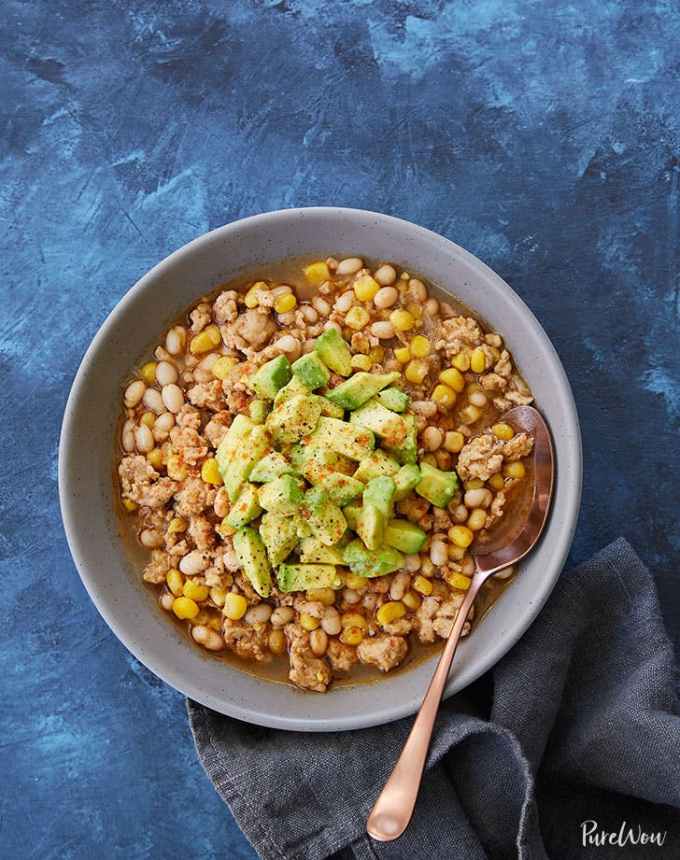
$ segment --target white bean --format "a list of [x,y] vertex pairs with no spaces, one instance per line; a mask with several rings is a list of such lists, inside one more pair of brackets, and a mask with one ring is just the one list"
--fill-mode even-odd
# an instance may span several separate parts
[[284,335],[275,342],[274,346],[288,356],[293,355],[298,355],[301,349],[300,343],[296,338],[291,335]]
[[439,304],[438,300],[434,298],[429,298],[426,302],[424,306],[424,312],[426,316],[434,316],[438,313],[439,309]]
[[194,640],[208,650],[214,651],[223,650],[225,647],[224,639],[215,631],[208,627],[201,625],[192,626],[192,636]]
[[282,284],[270,290],[270,295],[275,299],[293,292],[292,288],[288,285]]
[[144,394],[143,403],[146,407],[157,415],[159,415],[166,411],[161,393],[156,388],[147,388]]
[[405,593],[408,589],[410,584],[410,577],[408,573],[404,572],[399,572],[394,577],[390,586],[390,599],[396,601],[401,600]]
[[172,355],[176,355],[181,352],[186,341],[186,329],[181,326],[175,326],[169,330],[166,336],[166,350]]
[[348,291],[344,293],[336,300],[334,308],[338,313],[347,313],[354,303],[355,295],[353,291]]
[[488,401],[487,396],[483,392],[479,391],[474,391],[469,394],[469,401],[474,405],[481,408],[487,405]]
[[439,428],[432,426],[427,426],[423,432],[422,439],[424,447],[429,451],[436,451],[441,446],[443,439],[443,433]]
[[162,386],[177,382],[178,376],[178,372],[175,366],[169,362],[165,361],[160,361],[156,368],[156,381]]
[[412,573],[420,569],[421,564],[421,560],[419,555],[415,554],[411,554],[406,556],[404,560],[404,566],[405,570]]
[[178,413],[184,404],[184,396],[182,390],[178,385],[171,383],[171,384],[164,386],[162,390],[162,401],[169,411],[173,413]]
[[163,543],[163,535],[159,532],[153,529],[143,529],[140,534],[140,540],[143,546],[150,548],[159,548]]
[[140,453],[147,453],[154,448],[154,439],[151,431],[145,424],[140,424],[135,431],[135,441],[137,449]]
[[155,440],[161,442],[166,440],[175,422],[174,415],[169,412],[165,412],[157,418],[152,429],[152,432]]
[[374,274],[374,279],[380,284],[384,286],[389,286],[395,282],[397,276],[395,268],[388,264],[384,264],[378,268]]
[[323,326],[324,330],[328,330],[332,328],[336,329],[337,331],[342,332],[342,329],[339,323],[329,320]]
[[461,569],[463,574],[467,576],[473,576],[475,569],[475,563],[473,558],[468,555],[463,560],[461,564]]
[[380,289],[375,295],[373,300],[376,308],[381,309],[386,309],[395,304],[398,298],[398,292],[394,287],[388,286]]
[[310,305],[303,305],[300,310],[305,320],[310,323],[316,323],[318,320],[318,314],[316,310]]
[[331,636],[339,634],[341,630],[341,622],[339,613],[335,607],[327,607],[324,612],[321,622],[321,626],[326,633]]
[[409,281],[408,287],[411,298],[417,303],[423,303],[427,301],[428,296],[427,289],[421,280],[412,278]]
[[261,603],[252,607],[246,612],[245,619],[247,624],[265,623],[269,620],[272,614],[272,607],[266,603]]
[[315,339],[308,339],[303,342],[302,347],[302,352],[306,354],[315,351]]
[[198,369],[206,371],[211,371],[213,367],[217,360],[221,357],[219,353],[215,352],[210,353],[201,360],[198,365]]
[[312,304],[313,306],[321,316],[327,316],[330,312],[331,308],[328,302],[324,299],[319,296],[315,296],[312,300]]
[[394,329],[392,323],[388,321],[379,321],[372,324],[371,329],[371,333],[376,337],[380,339],[391,339],[394,335]]
[[130,419],[125,422],[122,431],[122,444],[125,451],[130,452],[134,451],[135,447],[135,436],[134,431],[135,427],[134,422]]
[[451,513],[454,521],[460,524],[466,521],[468,517],[468,511],[465,505],[459,504]]
[[174,596],[170,593],[165,592],[159,597],[159,602],[162,608],[167,611],[171,611],[174,601]]
[[433,565],[440,567],[446,564],[448,559],[447,545],[442,541],[433,541],[430,548],[430,559]]
[[352,589],[346,588],[343,591],[343,597],[345,601],[349,604],[354,604],[358,603],[361,599],[361,595],[356,591]]
[[344,276],[353,274],[359,271],[363,266],[363,261],[359,258],[353,257],[351,258],[347,258],[338,263],[336,273],[340,276]]
[[437,405],[432,401],[420,400],[411,402],[411,410],[417,414],[427,417],[433,417],[437,412]]
[[292,621],[294,617],[294,611],[292,607],[286,606],[276,608],[271,615],[270,620],[273,627],[278,628],[284,627],[284,626]]
[[492,498],[492,494],[487,488],[479,488],[477,489],[472,489],[465,492],[464,499],[465,505],[470,508],[486,508],[491,504]]
[[142,399],[146,390],[146,384],[141,380],[135,380],[125,389],[124,398],[125,405],[129,408],[134,408]]
[[324,655],[326,651],[328,643],[328,638],[326,632],[321,628],[317,628],[310,633],[310,646],[313,653],[318,657],[320,657]]
[[187,575],[196,575],[202,573],[208,566],[208,560],[200,550],[193,550],[183,557],[178,565],[181,572]]

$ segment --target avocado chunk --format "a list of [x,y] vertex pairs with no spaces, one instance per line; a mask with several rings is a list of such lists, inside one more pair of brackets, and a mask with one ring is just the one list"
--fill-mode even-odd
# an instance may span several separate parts
[[340,508],[331,501],[327,493],[321,487],[313,487],[305,493],[303,511],[303,516],[315,536],[326,546],[331,546],[337,543],[343,536],[348,525]]
[[295,516],[287,516],[278,512],[267,512],[262,517],[259,528],[260,535],[265,545],[270,563],[273,567],[284,561],[297,545],[298,541],[298,532],[299,518]]
[[400,377],[398,372],[383,374],[374,374],[361,371],[354,374],[344,382],[327,392],[326,396],[329,400],[345,409],[354,410],[360,407],[384,388]]
[[[419,466],[409,463],[402,466],[397,473],[393,476],[396,488],[395,501],[399,501],[405,498],[416,487],[420,480],[421,476]],[[251,481],[253,479],[251,474]]]
[[262,483],[272,481],[284,474],[290,474],[294,472],[293,467],[280,452],[272,451],[258,461],[252,470],[249,478],[251,482]]
[[400,468],[398,462],[381,450],[377,449],[360,461],[359,466],[353,476],[358,480],[366,483],[373,478],[383,475],[394,476],[398,473]]
[[293,375],[289,383],[278,392],[274,400],[274,408],[278,407],[286,401],[297,395],[307,396],[311,396],[311,390],[305,386],[297,375]]
[[[256,464],[269,450],[269,441],[265,429],[261,426],[253,426],[247,438],[247,444],[243,444],[233,454],[226,468],[226,472],[222,472],[224,480],[224,486],[227,491],[230,502],[235,502]],[[221,463],[218,459],[218,468]]]
[[425,462],[420,465],[421,473],[421,479],[415,489],[416,493],[427,500],[436,507],[445,508],[458,490],[458,477],[455,472],[442,471]]
[[235,415],[235,417],[217,449],[216,456],[219,470],[224,480],[228,466],[234,453],[244,445],[254,425],[250,418],[242,414]]
[[319,485],[327,492],[330,499],[333,503],[342,507],[350,502],[355,498],[363,493],[364,489],[364,484],[352,477],[339,472],[332,472],[324,477],[319,481]]
[[379,548],[383,542],[385,523],[385,517],[374,505],[368,504],[364,504],[359,510],[357,517],[355,529],[357,533],[365,545],[369,550],[375,550]]
[[321,409],[316,399],[309,398],[302,395],[296,395],[275,408],[267,418],[265,426],[271,434],[274,441],[279,444],[289,444],[311,434],[314,430],[321,414]]
[[251,401],[248,408],[250,417],[254,424],[259,425],[264,424],[267,415],[269,410],[267,403],[263,400],[256,399]]
[[260,507],[268,511],[275,511],[282,514],[293,514],[298,511],[304,497],[298,479],[287,473],[272,481],[261,486],[258,493]]
[[233,536],[233,545],[239,563],[243,572],[256,592],[263,598],[269,597],[271,593],[271,570],[264,545],[258,533],[252,527],[246,526],[239,529]]
[[375,444],[374,434],[368,429],[361,427],[357,427],[336,418],[321,416],[311,440],[311,444],[332,450],[355,460],[360,460],[369,455]]
[[291,377],[291,367],[288,358],[284,355],[280,355],[262,365],[250,379],[248,383],[258,396],[265,399],[273,400],[280,389],[288,383]]
[[298,377],[303,384],[312,391],[317,388],[323,387],[327,385],[330,378],[330,372],[319,356],[316,352],[312,352],[303,355],[293,363],[292,368],[294,375]]
[[326,564],[281,564],[277,570],[278,589],[283,592],[302,591],[310,589],[329,587],[334,588],[340,587],[342,581],[334,565]]
[[383,546],[376,550],[368,550],[360,540],[353,540],[343,549],[343,557],[345,564],[349,566],[353,574],[371,578],[384,575],[400,569],[404,563],[404,557],[400,552],[389,546]]
[[299,468],[306,480],[313,484],[319,483],[328,475],[337,472],[340,455],[329,449],[314,445],[309,446],[296,446],[295,458],[300,462]]
[[315,350],[325,365],[340,376],[349,377],[352,371],[351,354],[349,347],[338,330],[334,328],[328,328],[315,340]]
[[381,391],[377,396],[382,405],[393,412],[402,413],[406,410],[409,402],[409,398],[407,394],[399,389],[394,387],[390,387]]
[[385,408],[377,399],[373,398],[350,415],[350,423],[367,428],[383,439],[385,445],[392,448],[400,446],[403,442],[407,435],[407,425],[403,417]]
[[346,505],[342,509],[349,528],[356,531],[359,517],[362,509],[361,505]]
[[334,546],[331,547],[323,545],[319,540],[313,537],[309,537],[302,540],[300,547],[300,561],[304,563],[323,564],[343,565],[344,563],[342,552],[338,547]]
[[258,516],[263,511],[259,504],[257,488],[251,483],[246,483],[240,493],[236,501],[232,507],[226,519],[227,524],[233,528],[237,529],[245,525]]
[[393,445],[386,443],[386,449],[402,464],[416,464],[418,457],[417,432],[414,415],[407,414],[400,417],[406,425],[406,434],[403,440],[397,445]]
[[339,419],[344,419],[344,409],[329,400],[323,396],[317,396],[321,404],[321,415]]
[[364,506],[368,505],[372,505],[376,507],[386,519],[391,517],[394,497],[396,489],[394,480],[388,476],[380,476],[370,480],[367,485],[363,495]]
[[394,548],[408,555],[412,555],[420,552],[427,539],[427,535],[424,531],[414,524],[407,520],[397,519],[392,519],[385,528],[384,537],[385,544]]
[[375,550],[383,543],[385,526],[392,513],[392,504],[395,491],[395,484],[392,478],[388,476],[380,476],[370,480],[363,494],[363,506],[357,518],[356,531],[368,549]]

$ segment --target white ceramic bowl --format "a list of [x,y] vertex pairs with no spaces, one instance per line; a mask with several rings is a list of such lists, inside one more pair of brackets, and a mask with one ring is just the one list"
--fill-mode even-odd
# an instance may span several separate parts
[[441,236],[403,220],[367,211],[329,207],[284,210],[243,219],[202,236],[175,252],[139,280],[108,316],[83,358],[66,407],[60,443],[59,480],[62,514],[70,549],[83,582],[97,608],[118,638],[144,665],[173,687],[216,711],[256,724],[294,730],[321,731],[352,729],[388,722],[416,711],[433,670],[433,659],[374,684],[338,688],[325,695],[299,692],[290,686],[264,681],[203,655],[163,616],[124,549],[114,508],[112,475],[114,434],[120,408],[121,383],[132,366],[154,346],[162,330],[199,296],[244,270],[300,254],[358,256],[389,260],[421,274],[438,288],[434,293],[455,295],[503,335],[552,429],[556,448],[557,478],[552,513],[542,542],[522,565],[521,573],[458,651],[446,695],[464,688],[499,660],[531,624],[555,584],[570,547],[580,504],[582,460],[579,426],[571,390],[559,358],[533,314],[506,283],[478,259]]

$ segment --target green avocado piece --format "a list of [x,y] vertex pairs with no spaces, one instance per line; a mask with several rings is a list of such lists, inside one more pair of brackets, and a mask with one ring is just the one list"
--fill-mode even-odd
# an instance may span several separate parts
[[369,505],[375,506],[387,520],[392,514],[394,495],[396,490],[395,481],[389,476],[384,475],[371,479],[367,485],[363,495],[363,500],[364,506]]
[[399,472],[399,463],[380,449],[377,449],[360,461],[359,466],[353,476],[358,480],[366,483],[373,478],[383,475],[394,476]]
[[[419,482],[421,477],[420,468],[415,464],[407,463],[401,467],[397,473],[393,476],[396,488],[395,501],[399,501],[405,498],[416,487]],[[251,474],[251,481],[253,479]]]
[[249,407],[249,414],[254,424],[259,425],[264,424],[268,411],[269,411],[268,404],[263,400],[256,399],[250,402]]
[[321,409],[317,399],[299,395],[295,395],[274,409],[267,418],[265,425],[275,442],[279,444],[289,444],[311,434],[315,429],[321,413]]
[[259,532],[266,548],[268,557],[272,567],[284,561],[297,545],[298,541],[298,532],[299,518],[295,516],[288,516],[275,511],[265,513],[260,521]]
[[249,478],[251,482],[262,483],[272,481],[284,474],[291,474],[295,471],[293,467],[280,452],[272,451],[257,462],[252,471]]
[[387,525],[384,532],[384,541],[386,545],[394,548],[408,555],[412,555],[420,552],[427,539],[427,535],[424,531],[414,524],[407,520],[397,519],[393,519]]
[[315,340],[315,350],[325,365],[340,376],[349,377],[352,371],[351,354],[349,347],[338,330],[334,328],[328,328]]
[[344,409],[329,400],[323,396],[319,396],[319,400],[321,401],[321,405],[322,415],[339,419],[344,419]]
[[375,439],[373,433],[368,429],[361,427],[356,427],[344,421],[331,417],[321,416],[311,440],[311,444],[320,447],[329,449],[355,460],[360,460],[369,455],[375,445]]
[[458,490],[458,477],[455,472],[443,471],[436,468],[427,463],[421,463],[421,478],[415,489],[416,493],[430,502],[436,507],[445,508]]
[[327,493],[321,487],[313,487],[305,493],[302,515],[311,529],[313,534],[326,546],[331,546],[337,543],[343,536],[347,527],[346,520],[340,508],[331,501]]
[[399,389],[394,387],[390,387],[380,391],[377,397],[381,404],[391,411],[399,413],[403,413],[406,409],[409,403],[409,398],[407,394]]
[[306,480],[313,484],[317,484],[330,474],[337,471],[340,455],[333,451],[316,445],[312,445],[307,447],[302,446],[302,460],[300,470]]
[[393,446],[386,443],[385,448],[402,464],[416,464],[418,459],[417,431],[415,420],[415,416],[410,414],[406,414],[401,417],[406,426],[406,434],[402,442]]
[[237,414],[222,440],[217,448],[216,457],[218,468],[224,480],[226,475],[228,466],[234,453],[245,445],[245,441],[249,435],[254,425],[250,418],[242,414]]
[[237,529],[245,525],[258,516],[263,511],[258,501],[258,493],[257,488],[251,483],[246,483],[240,493],[236,501],[231,508],[226,519],[227,524],[233,528]]
[[330,378],[330,372],[319,356],[316,352],[312,352],[303,355],[294,362],[292,366],[293,374],[299,378],[306,387],[312,390],[326,386]]
[[382,438],[386,447],[391,448],[400,446],[406,437],[408,429],[403,417],[385,408],[377,399],[373,398],[364,405],[351,413],[350,420],[352,424],[367,428]]
[[309,537],[302,540],[300,544],[300,561],[304,563],[323,564],[343,565],[344,563],[342,552],[336,545],[331,547],[323,545],[317,538]]
[[275,511],[282,514],[293,514],[298,512],[304,496],[298,479],[289,474],[284,474],[272,481],[264,484],[259,489],[258,494],[260,507],[268,511]]
[[333,472],[320,479],[318,483],[327,493],[332,502],[342,507],[364,492],[364,484],[353,477],[346,475],[341,472]]
[[311,396],[311,390],[305,386],[298,376],[293,375],[289,383],[278,392],[274,400],[274,408],[278,407],[286,401],[297,395],[307,396]]
[[355,530],[365,545],[370,550],[377,550],[383,543],[385,524],[385,518],[378,508],[370,504],[364,504],[360,509],[357,518]]
[[359,517],[362,509],[361,505],[350,505],[343,506],[342,510],[349,528],[356,531]]
[[[226,472],[222,472],[224,483],[230,502],[235,502],[256,464],[268,451],[270,446],[268,436],[263,426],[253,426],[247,438],[247,444],[243,444],[233,454],[226,468]],[[221,463],[218,459],[218,468]]]
[[361,541],[357,539],[350,542],[343,550],[343,557],[345,564],[349,566],[354,574],[370,578],[384,575],[400,569],[404,563],[404,557],[400,552],[389,546],[383,546],[375,550],[368,550]]
[[263,598],[269,597],[271,593],[271,570],[265,547],[259,534],[252,527],[246,526],[239,529],[233,536],[233,544],[237,559],[243,572],[256,592]]
[[291,367],[288,358],[284,355],[280,355],[262,365],[250,379],[248,383],[259,397],[273,401],[278,391],[288,383],[291,377]]
[[384,374],[374,374],[361,371],[354,374],[348,379],[326,393],[328,399],[345,409],[354,410],[360,407],[384,388],[400,377],[400,372],[395,372]]
[[342,581],[334,565],[326,564],[311,564],[302,563],[298,564],[281,564],[277,570],[278,589],[283,592],[304,591],[311,589],[328,587],[335,588],[340,587]]

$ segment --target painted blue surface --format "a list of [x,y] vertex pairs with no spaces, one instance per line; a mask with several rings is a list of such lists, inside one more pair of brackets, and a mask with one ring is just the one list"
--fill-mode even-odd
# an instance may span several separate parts
[[433,228],[476,253],[506,278],[537,313],[562,357],[575,389],[585,441],[584,507],[571,558],[578,561],[619,534],[625,534],[655,572],[668,625],[680,643],[680,532],[678,515],[680,396],[680,91],[677,84],[680,17],[675,2],[519,0],[334,2],[327,0],[126,3],[76,0],[6,1],[0,33],[1,380],[3,393],[0,564],[3,616],[0,672],[4,687],[0,838],[4,856],[51,858],[254,856],[194,759],[181,698],[132,660],[101,621],[77,579],[62,533],[56,495],[57,440],[63,406],[79,360],[102,320],[133,282],[163,256],[200,233],[244,215],[287,206],[335,203],[390,212]]

